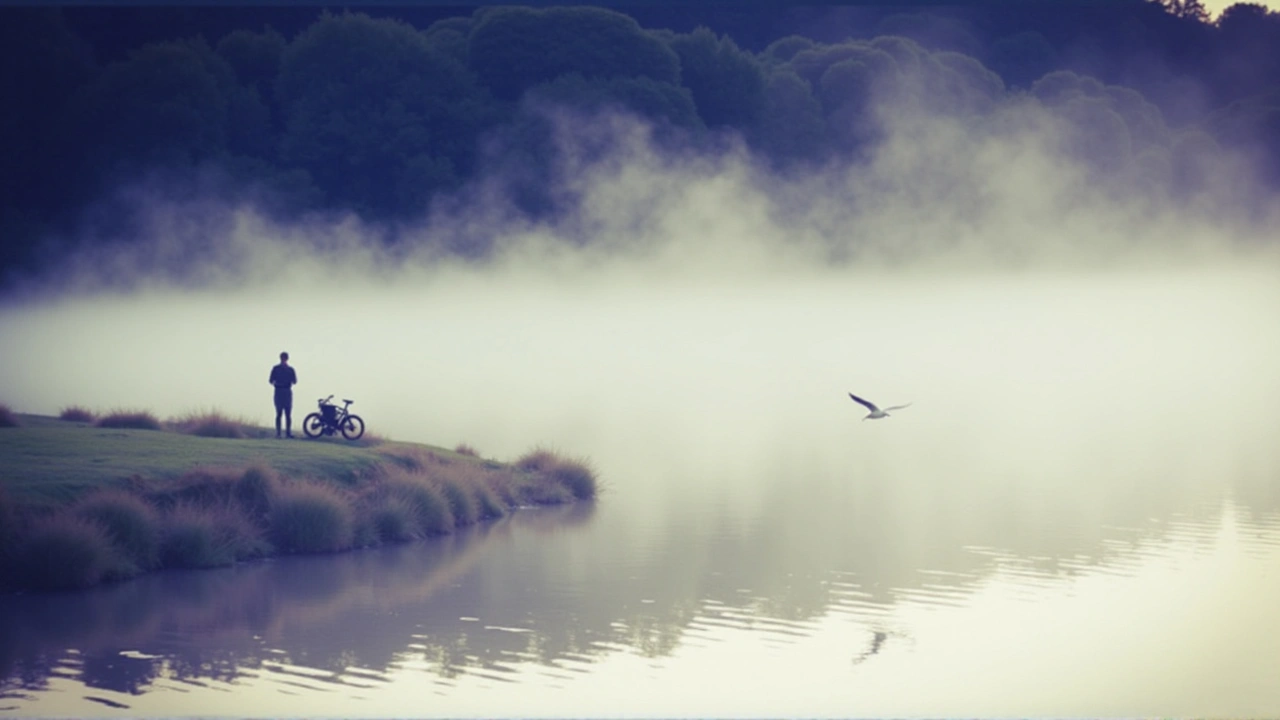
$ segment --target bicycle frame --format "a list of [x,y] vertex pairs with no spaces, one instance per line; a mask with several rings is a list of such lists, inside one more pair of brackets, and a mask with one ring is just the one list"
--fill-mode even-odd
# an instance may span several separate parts
[[303,430],[307,437],[314,438],[322,435],[329,436],[340,433],[349,440],[359,439],[364,434],[364,422],[359,416],[351,413],[349,409],[353,401],[345,398],[341,407],[331,401],[334,395],[318,400],[319,412],[310,413],[303,421]]

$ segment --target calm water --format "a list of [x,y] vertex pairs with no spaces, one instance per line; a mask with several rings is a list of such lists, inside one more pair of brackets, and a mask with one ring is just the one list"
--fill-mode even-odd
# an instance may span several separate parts
[[[366,352],[377,337],[384,374],[425,377],[383,394],[372,379],[349,380],[371,426],[397,437],[471,442],[484,453],[508,458],[539,441],[591,458],[608,486],[597,503],[528,512],[442,540],[330,557],[286,558],[216,571],[161,574],[76,595],[0,597],[0,713],[7,715],[461,716],[1280,715],[1280,442],[1278,294],[1272,279],[1197,273],[1168,276],[954,283],[925,279],[893,285],[833,281],[737,290],[727,287],[533,289],[502,298],[425,290],[413,312],[426,336],[352,324],[346,341]],[[0,318],[0,335],[24,341],[28,360],[5,371],[18,408],[50,411],[75,399],[36,394],[40,368],[58,367],[57,337],[80,330],[97,344],[99,361],[78,384],[93,392],[121,348],[91,334],[94,323],[153,327],[157,354],[185,328],[153,300],[96,304],[94,322],[66,308]],[[206,378],[235,366],[261,386],[277,346],[245,335],[243,355],[183,358],[182,372]],[[164,393],[146,397],[161,414],[201,405],[200,392],[160,373]],[[291,348],[304,383],[316,384],[345,358]],[[848,389],[888,404],[915,402],[889,420],[863,422]],[[245,414],[263,413],[257,396],[223,406]],[[210,303],[205,330],[238,308]]]

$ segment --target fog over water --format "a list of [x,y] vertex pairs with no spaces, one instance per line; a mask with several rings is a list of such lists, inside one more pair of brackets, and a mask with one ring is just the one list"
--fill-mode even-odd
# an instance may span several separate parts
[[[883,443],[926,428],[958,453],[1006,458],[1016,449],[1033,454],[1084,435],[1107,443],[1106,426],[1159,445],[1176,432],[1207,434],[1227,443],[1266,428],[1277,387],[1276,262],[1249,224],[1209,218],[1195,202],[1179,205],[1119,196],[1027,130],[1003,137],[952,123],[907,121],[868,163],[793,177],[771,176],[735,148],[713,157],[680,157],[655,148],[642,127],[616,119],[590,131],[612,141],[615,152],[579,162],[568,145],[565,187],[582,195],[579,210],[555,225],[522,224],[481,192],[466,217],[456,205],[403,235],[394,251],[377,250],[377,231],[347,217],[281,227],[251,209],[201,201],[156,205],[153,236],[130,249],[73,257],[59,278],[67,294],[45,291],[0,309],[0,338],[9,350],[0,378],[4,401],[20,411],[53,414],[66,405],[143,408],[164,416],[212,407],[267,424],[271,413],[266,375],[278,352],[288,349],[299,372],[298,410],[331,393],[353,399],[373,431],[392,438],[449,444],[463,440],[501,457],[544,442],[570,450],[600,442],[653,452],[652,442],[678,443],[726,462],[760,438],[796,435],[825,444],[856,432],[881,434]],[[887,404],[916,401],[890,428],[859,426],[847,389]],[[463,261],[425,249],[483,231],[498,249],[488,261]],[[181,279],[163,279],[159,269],[181,266]]]
[[[1147,563],[1134,540],[1133,583],[1098,574],[1043,587],[1016,581],[1023,563],[1063,570],[1073,557],[1110,557],[1116,536],[1150,538],[1148,524],[1202,513],[1216,523],[1225,496],[1247,519],[1280,513],[1275,481],[1280,465],[1280,268],[1261,228],[1272,204],[1204,197],[1174,204],[1141,189],[1125,195],[1054,153],[1039,127],[1003,135],[947,123],[905,123],[867,163],[787,176],[766,172],[733,147],[714,157],[674,155],[647,142],[644,129],[618,119],[587,131],[613,138],[615,151],[568,164],[566,190],[582,194],[578,211],[550,225],[515,220],[501,200],[476,191],[474,206],[442,208],[392,251],[372,250],[377,229],[343,218],[282,227],[248,207],[224,208],[211,200],[155,206],[155,236],[141,249],[74,259],[59,291],[30,292],[0,305],[0,400],[21,412],[56,414],[63,406],[148,409],[163,417],[212,408],[269,426],[273,416],[266,374],[284,349],[298,370],[295,424],[318,397],[353,398],[370,431],[392,439],[473,446],[486,456],[509,460],[538,444],[590,459],[606,485],[585,544],[559,534],[475,570],[494,591],[465,615],[505,611],[528,575],[584,593],[623,593],[615,579],[645,577],[649,565],[705,580],[686,600],[723,603],[748,567],[769,574],[750,613],[805,620],[804,664],[781,649],[724,630],[712,646],[691,626],[662,673],[625,654],[608,655],[569,702],[522,672],[509,692],[460,683],[439,705],[446,714],[604,715],[619,691],[644,687],[638,714],[1228,714],[1280,710],[1280,699],[1260,682],[1276,661],[1253,662],[1260,638],[1280,639],[1256,599],[1276,589],[1275,545],[1211,563],[1194,538]],[[791,583],[857,568],[858,593],[898,608],[892,623],[848,626],[837,616],[789,597]],[[912,604],[907,576],[964,565],[976,549],[1016,557],[982,582],[965,580],[969,609],[935,611]],[[914,635],[918,646],[895,640],[849,687],[850,661],[872,630]],[[1115,636],[1115,627],[1175,633],[1181,643],[1129,640],[1114,656],[1086,643]],[[748,663],[776,663],[778,683],[718,696],[708,678],[751,684]],[[490,236],[493,258],[463,262],[438,250],[458,237]],[[1241,682],[1202,701],[1186,694],[1189,678],[1214,669]],[[1250,597],[1191,596],[1186,585],[1220,572]],[[849,390],[883,405],[913,403],[887,420],[866,421]],[[392,712],[414,684],[391,684],[382,706],[346,705],[355,714]],[[1178,593],[1177,617],[1149,615],[1150,591]],[[212,260],[188,266],[183,283],[149,272],[188,255]],[[333,712],[321,695],[305,695],[287,713]],[[1053,607],[1058,626],[1015,597],[1027,591]],[[1031,627],[1045,632],[1040,655],[1020,644]],[[1110,658],[1066,685],[1055,681],[1092,666],[1099,653]],[[175,712],[139,697],[138,713]],[[1107,685],[1116,676],[1135,680],[1127,691]],[[986,642],[993,655],[966,654]],[[235,698],[268,692],[258,684]]]

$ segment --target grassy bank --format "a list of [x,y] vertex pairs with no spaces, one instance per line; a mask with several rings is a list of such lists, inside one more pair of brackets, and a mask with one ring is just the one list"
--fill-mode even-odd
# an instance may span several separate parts
[[215,567],[278,554],[334,552],[421,539],[501,516],[521,506],[565,503],[594,498],[598,486],[589,465],[538,448],[509,464],[484,459],[466,445],[453,450],[421,444],[372,440],[359,445],[339,440],[276,440],[263,430],[212,413],[164,422],[136,410],[99,417],[76,408],[59,418],[8,413],[14,422],[0,430],[0,590],[57,590],[81,588],[164,568]]

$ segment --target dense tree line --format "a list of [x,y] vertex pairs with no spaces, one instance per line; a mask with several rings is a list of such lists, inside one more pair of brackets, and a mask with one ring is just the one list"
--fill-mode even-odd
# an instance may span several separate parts
[[1102,173],[1186,193],[1211,180],[1201,172],[1207,157],[1234,148],[1259,159],[1262,181],[1280,186],[1280,14],[1255,4],[1237,3],[1211,23],[1197,0],[1118,0],[1108,3],[1028,3],[1013,0],[968,6],[743,6],[532,7],[426,8],[354,13],[300,8],[86,8],[12,7],[0,9],[0,88],[7,110],[0,114],[0,267],[6,272],[43,263],[47,237],[76,237],[89,225],[100,235],[129,234],[131,218],[111,197],[138,180],[253,199],[279,213],[350,210],[372,221],[411,221],[427,211],[432,200],[482,177],[496,177],[519,210],[537,216],[564,209],[555,191],[555,130],[546,108],[625,109],[654,123],[658,138],[693,149],[734,134],[765,162],[791,169],[834,158],[856,158],[884,133],[872,110],[888,97],[948,116],[981,118],[1010,97],[1040,104],[1065,120],[1064,148]]

